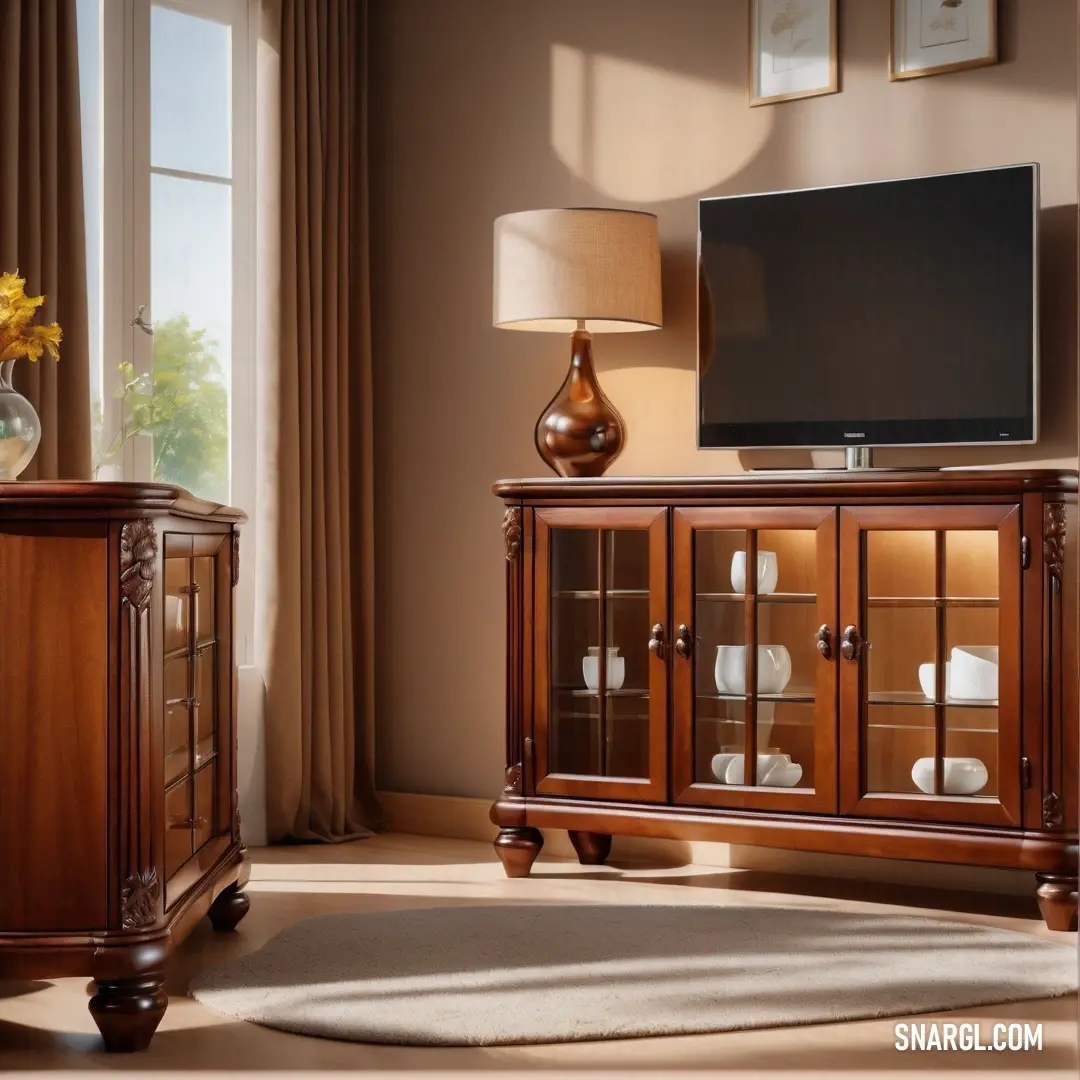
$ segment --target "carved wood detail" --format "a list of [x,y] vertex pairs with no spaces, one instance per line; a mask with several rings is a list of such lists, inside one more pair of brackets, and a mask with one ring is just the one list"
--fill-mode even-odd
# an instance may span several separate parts
[[155,866],[153,832],[148,813],[153,800],[152,739],[152,699],[150,637],[150,606],[157,564],[158,544],[154,523],[145,517],[126,522],[120,532],[120,595],[127,614],[121,621],[120,653],[121,693],[120,769],[125,781],[123,788],[132,826],[126,834],[126,862],[129,872],[121,892],[121,923],[127,930],[143,925],[156,919],[155,906],[160,889],[155,869],[140,869]]
[[522,792],[522,763],[519,762],[509,766],[505,770],[505,780],[504,793],[510,795],[515,794],[520,795]]
[[240,573],[240,540],[239,533],[234,531],[232,535],[232,553],[231,576],[231,583],[234,588],[238,585]]
[[124,929],[138,929],[153,925],[157,919],[157,907],[160,894],[160,884],[155,867],[149,867],[140,872],[128,874],[121,892],[121,905],[122,925]]
[[1063,817],[1062,800],[1056,792],[1050,792],[1043,801],[1042,811],[1043,827],[1048,828],[1054,828],[1062,826]]
[[1065,553],[1066,523],[1065,506],[1061,503],[1049,502],[1044,505],[1044,532],[1043,555],[1049,573],[1056,589],[1060,589],[1062,578]]
[[137,519],[124,525],[121,532],[120,555],[121,562],[120,585],[123,598],[135,609],[140,610],[148,604],[152,593],[157,547],[156,533],[153,523],[148,519]]
[[502,524],[502,528],[506,549],[506,560],[511,561],[517,558],[520,551],[522,535],[521,516],[521,508],[517,506],[508,506],[505,511]]

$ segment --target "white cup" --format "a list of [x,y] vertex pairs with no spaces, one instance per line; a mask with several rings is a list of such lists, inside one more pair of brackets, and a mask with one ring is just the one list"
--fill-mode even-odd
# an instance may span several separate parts
[[[773,593],[776,589],[778,578],[778,566],[776,553],[767,551],[758,551],[757,556],[757,594],[766,595]],[[746,552],[741,550],[734,553],[731,566],[731,581],[733,592],[744,593],[746,585]]]
[[[607,647],[606,677],[606,688],[610,690],[617,690],[622,687],[625,677],[625,658],[618,656],[619,647]],[[587,688],[596,691],[599,687],[599,647],[589,647],[589,654],[582,659],[583,674]]]
[[[770,646],[758,647],[757,692],[761,694],[781,694],[791,679],[792,670],[790,654],[785,646]],[[745,646],[722,646],[717,646],[717,655],[714,668],[714,676],[717,692],[721,694],[745,695]]]

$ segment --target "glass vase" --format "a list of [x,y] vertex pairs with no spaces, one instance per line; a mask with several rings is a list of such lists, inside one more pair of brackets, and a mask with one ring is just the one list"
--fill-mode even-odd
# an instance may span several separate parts
[[41,432],[39,418],[32,404],[12,387],[12,377],[15,360],[10,360],[0,364],[0,482],[15,480],[31,461],[39,445]]

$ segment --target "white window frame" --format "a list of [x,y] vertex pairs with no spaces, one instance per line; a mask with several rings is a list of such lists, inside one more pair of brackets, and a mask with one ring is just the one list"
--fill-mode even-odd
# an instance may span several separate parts
[[[201,179],[202,175],[150,168],[150,8],[163,7],[231,26],[232,121],[231,169],[232,275],[232,357],[229,396],[230,503],[247,511],[252,519],[242,529],[243,570],[236,596],[236,659],[239,664],[253,663],[255,504],[257,431],[255,361],[256,234],[255,88],[258,0],[102,0],[102,264],[101,268],[102,408],[105,432],[119,431],[121,418],[119,361],[130,363],[138,374],[152,370],[154,339],[133,324],[141,304],[146,304],[145,320],[153,324],[153,302],[150,290],[150,192],[152,171]],[[129,440],[113,463],[126,481],[152,481],[152,440],[142,436]]]

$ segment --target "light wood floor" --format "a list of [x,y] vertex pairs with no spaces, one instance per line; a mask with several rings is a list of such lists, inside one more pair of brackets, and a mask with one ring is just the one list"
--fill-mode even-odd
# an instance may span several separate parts
[[267,849],[252,851],[251,910],[235,935],[215,935],[206,920],[179,949],[169,1008],[149,1052],[121,1058],[103,1053],[87,1007],[86,980],[0,984],[0,1072],[19,1070],[56,1073],[88,1069],[113,1069],[178,1077],[188,1071],[205,1077],[207,1071],[273,1075],[362,1070],[366,1076],[503,1075],[546,1069],[548,1076],[672,1076],[684,1069],[702,1075],[862,1077],[961,1070],[965,1075],[1078,1076],[1077,997],[968,1010],[936,1017],[955,1022],[980,1020],[985,1030],[996,1021],[1043,1023],[1044,1047],[1042,1053],[898,1053],[894,1048],[894,1019],[718,1035],[489,1049],[438,1049],[357,1045],[305,1038],[221,1019],[184,995],[191,975],[226,957],[258,947],[284,926],[313,914],[443,904],[585,901],[630,903],[801,904],[827,908],[936,915],[999,926],[1073,943],[1077,936],[1047,932],[1028,901],[951,894],[697,866],[613,866],[584,868],[565,860],[540,858],[530,879],[507,881],[488,844],[389,834],[350,845]]

